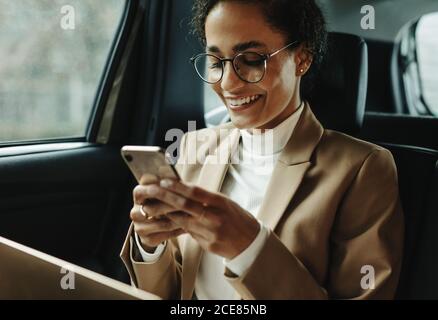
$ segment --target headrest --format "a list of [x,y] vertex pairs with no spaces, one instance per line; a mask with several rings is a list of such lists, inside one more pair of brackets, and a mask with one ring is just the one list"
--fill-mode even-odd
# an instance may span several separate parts
[[329,33],[328,40],[328,50],[313,81],[313,88],[307,98],[315,115],[325,128],[339,131],[353,135],[357,135],[361,129],[364,117],[367,92],[368,72],[368,57],[367,46],[364,40],[360,37],[353,35],[338,33]]

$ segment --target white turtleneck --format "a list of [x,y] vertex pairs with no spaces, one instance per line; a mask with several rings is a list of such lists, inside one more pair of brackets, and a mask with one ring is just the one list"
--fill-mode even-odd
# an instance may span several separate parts
[[[241,138],[239,145],[233,157],[220,191],[257,218],[272,172],[280,154],[289,140],[303,110],[302,105],[298,110],[273,129],[262,132],[258,130],[240,130]],[[268,236],[268,230],[259,219],[261,228],[256,238],[247,249],[230,261],[217,255],[204,251],[195,283],[195,293],[198,299],[237,299],[233,288],[224,278],[224,266],[238,276],[242,276],[249,268],[261,250]],[[153,263],[158,260],[165,248],[165,243],[159,246],[153,255],[142,250],[137,234],[136,241],[143,259],[147,263]]]

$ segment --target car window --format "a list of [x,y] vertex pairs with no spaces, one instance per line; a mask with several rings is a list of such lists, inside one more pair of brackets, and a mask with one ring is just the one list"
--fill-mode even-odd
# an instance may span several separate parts
[[21,141],[85,136],[95,97],[110,49],[125,8],[125,0],[22,0],[16,1],[0,0],[0,85],[0,143]]
[[436,35],[438,31],[438,13],[433,13],[422,16],[421,18],[407,24],[400,32],[399,42],[400,40],[399,64],[400,76],[402,80],[404,95],[402,98],[406,103],[406,108],[405,113],[415,116],[438,116],[438,97],[437,93],[438,83],[438,57],[436,53],[438,49],[438,38]]
[[416,34],[417,56],[419,68],[419,72],[422,94],[425,104],[433,115],[438,116],[438,34],[438,13],[433,13],[423,16],[419,21],[416,30]]

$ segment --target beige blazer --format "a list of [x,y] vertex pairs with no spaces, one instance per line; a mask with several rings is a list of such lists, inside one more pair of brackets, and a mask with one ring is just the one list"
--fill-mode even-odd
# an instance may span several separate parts
[[[376,145],[356,139],[341,133],[323,129],[307,104],[301,115],[295,130],[281,154],[272,174],[258,217],[271,231],[266,243],[255,261],[244,275],[237,277],[224,266],[224,277],[235,289],[237,295],[244,299],[390,299],[394,297],[401,265],[404,223],[402,211],[399,200],[397,174],[393,158],[389,151]],[[192,237],[185,234],[168,242],[165,252],[157,262],[152,264],[136,262],[138,253],[132,242],[132,224],[120,254],[134,285],[166,299],[191,299],[194,291],[194,285],[203,250]],[[216,144],[204,129],[186,134],[182,141],[181,155],[177,169],[182,179],[196,184],[212,191],[219,191],[229,166],[212,161],[215,152],[225,152],[230,158],[231,150],[228,143]],[[204,164],[184,164],[196,139],[198,139],[198,150],[214,149],[207,157]],[[228,123],[213,130],[230,129],[225,134],[235,147],[239,140],[239,130]]]

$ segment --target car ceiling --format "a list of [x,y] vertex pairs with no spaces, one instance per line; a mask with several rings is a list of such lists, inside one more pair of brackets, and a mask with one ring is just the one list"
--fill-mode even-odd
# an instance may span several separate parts
[[[402,27],[411,21],[415,20],[425,14],[433,12],[438,12],[438,0],[347,0],[319,0],[318,2],[325,13],[330,31],[346,32],[356,34],[368,39],[388,41],[394,41]],[[376,26],[375,30],[363,30],[359,24],[363,16],[360,11],[361,7],[365,5],[371,5],[375,8],[376,20],[375,19]]]

